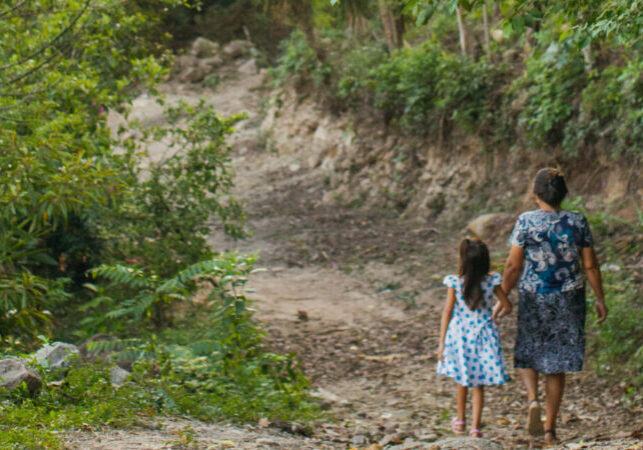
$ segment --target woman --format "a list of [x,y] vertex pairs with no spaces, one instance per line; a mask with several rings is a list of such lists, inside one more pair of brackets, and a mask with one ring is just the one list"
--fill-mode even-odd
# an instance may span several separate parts
[[[522,214],[517,220],[510,241],[511,247],[504,274],[502,288],[508,294],[518,282],[519,297],[518,332],[514,355],[514,363],[527,390],[529,408],[527,429],[531,435],[545,434],[546,443],[557,442],[555,425],[563,394],[566,373],[582,370],[585,346],[585,278],[581,273],[581,263],[597,299],[595,306],[599,324],[606,320],[607,313],[599,268],[588,223],[583,215],[576,212],[561,210],[560,205],[568,191],[563,175],[556,170],[547,168],[538,171],[533,186],[533,193],[539,208]],[[540,417],[540,407],[538,401],[538,374],[544,374],[546,378],[546,420],[544,430]]]

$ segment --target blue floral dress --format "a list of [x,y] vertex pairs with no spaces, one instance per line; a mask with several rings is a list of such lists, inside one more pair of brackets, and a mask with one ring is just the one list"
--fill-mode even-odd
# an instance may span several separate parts
[[476,310],[471,310],[466,303],[462,293],[462,279],[453,275],[446,276],[443,284],[455,290],[456,298],[451,319],[447,328],[443,356],[444,361],[439,361],[437,370],[438,374],[449,376],[455,380],[458,384],[469,387],[503,384],[508,380],[508,376],[501,349],[499,336],[497,328],[492,319],[493,292],[495,287],[501,284],[502,278],[497,272],[486,276],[482,283],[484,299]]
[[531,368],[546,374],[580,371],[583,365],[585,346],[585,280],[580,270],[580,250],[594,244],[586,217],[576,212],[535,210],[524,213],[518,218],[510,240],[512,246],[524,248],[523,268],[519,282],[518,332],[514,354],[514,366],[520,368]]

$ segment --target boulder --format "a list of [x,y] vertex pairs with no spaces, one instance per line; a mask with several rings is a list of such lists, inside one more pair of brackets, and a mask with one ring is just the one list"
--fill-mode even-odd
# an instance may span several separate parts
[[39,364],[40,364],[51,369],[55,369],[69,366],[69,360],[74,356],[78,354],[78,348],[74,345],[61,342],[54,342],[54,343],[46,345],[36,352],[34,356],[35,356]]
[[472,450],[502,450],[502,446],[492,441],[483,438],[461,437],[451,437],[449,438],[443,439],[433,443],[426,447],[432,450],[457,450],[461,449]]
[[200,66],[210,71],[219,67],[223,64],[223,60],[220,55],[216,55],[211,57],[203,59],[199,61],[199,66]]
[[224,46],[222,51],[226,57],[232,59],[236,59],[242,56],[249,54],[250,50],[253,46],[251,42],[242,40],[233,40]]
[[192,55],[180,55],[175,57],[173,66],[171,72],[171,76],[176,76],[191,67],[197,66],[199,63],[199,59]]
[[118,366],[115,366],[110,369],[110,381],[113,386],[118,387],[124,384],[127,380],[127,379],[131,374],[130,372]]
[[489,242],[499,238],[508,238],[516,218],[515,214],[501,213],[492,213],[479,216],[467,225],[466,230],[476,238]]
[[27,366],[26,362],[17,358],[9,358],[7,359],[0,360],[0,388],[4,388],[10,391],[16,388],[24,382],[32,395],[39,391],[42,386],[42,380],[36,371]]
[[79,357],[86,362],[93,363],[101,361],[106,363],[110,352],[97,350],[95,349],[90,349],[91,345],[89,344],[96,342],[113,341],[117,338],[103,333],[99,333],[94,335],[88,339],[79,346]]
[[254,75],[257,74],[257,66],[256,61],[253,57],[239,64],[238,68],[238,72],[242,74],[250,75]]
[[186,83],[196,83],[202,81],[210,71],[207,68],[201,65],[189,67],[181,72],[178,76],[179,81]]
[[220,48],[218,43],[214,42],[202,37],[199,37],[193,42],[191,50],[191,55],[197,58],[207,58],[212,57],[218,53]]

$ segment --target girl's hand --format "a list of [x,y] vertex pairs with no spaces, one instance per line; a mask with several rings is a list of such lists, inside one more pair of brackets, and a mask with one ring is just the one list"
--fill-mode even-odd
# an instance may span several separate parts
[[440,344],[437,351],[437,356],[438,360],[444,362],[444,358],[443,354],[444,352],[444,345],[442,344]]
[[604,302],[598,301],[595,304],[598,319],[595,324],[602,324],[606,319],[608,314],[608,310]]

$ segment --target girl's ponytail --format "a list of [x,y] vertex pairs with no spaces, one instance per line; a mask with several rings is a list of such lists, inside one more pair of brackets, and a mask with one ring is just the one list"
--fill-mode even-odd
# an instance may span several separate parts
[[489,273],[490,263],[489,253],[487,247],[482,241],[465,238],[461,241],[459,249],[460,255],[460,267],[459,274],[463,279],[463,296],[466,303],[472,311],[477,309],[481,302],[484,296],[481,284],[484,278]]

